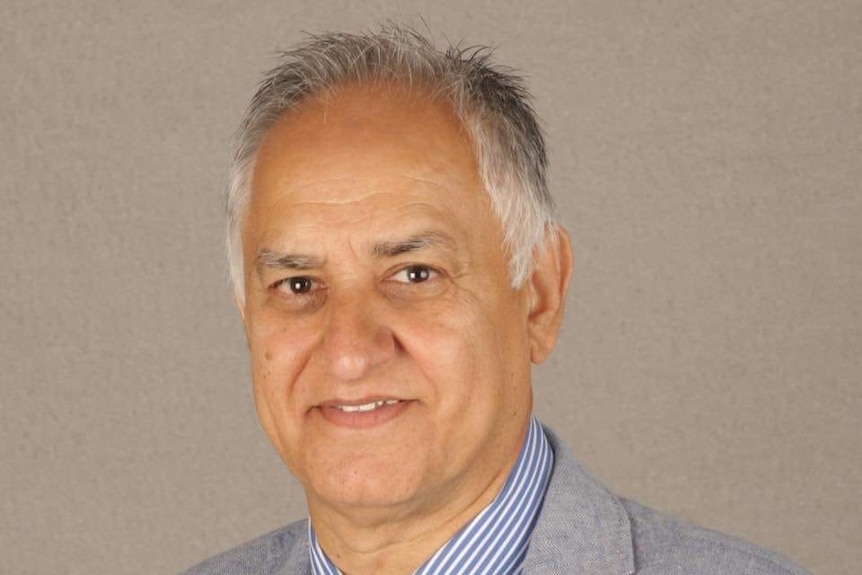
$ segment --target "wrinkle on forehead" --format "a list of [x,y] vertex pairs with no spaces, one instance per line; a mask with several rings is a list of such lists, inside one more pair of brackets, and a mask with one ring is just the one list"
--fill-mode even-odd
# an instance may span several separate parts
[[453,211],[442,211],[438,206],[415,203],[423,206],[420,213],[409,209],[389,211],[384,215],[375,214],[372,210],[356,210],[344,209],[344,205],[338,205],[333,213],[326,204],[306,203],[298,207],[291,217],[279,220],[277,225],[259,227],[259,244],[289,251],[301,248],[312,252],[345,243],[367,246],[359,251],[375,254],[392,253],[400,250],[396,246],[409,244],[425,248],[444,248],[448,251],[457,251],[456,246],[465,244],[471,235],[470,230],[454,220]]
[[[461,213],[466,194],[453,194],[447,188],[441,188],[441,194],[418,191],[414,188],[408,191],[393,190],[369,191],[357,196],[354,189],[341,198],[341,194],[308,194],[303,190],[281,194],[276,198],[270,197],[272,203],[260,211],[257,227],[258,244],[283,253],[297,253],[322,257],[327,250],[349,245],[350,251],[364,254],[405,252],[411,251],[393,247],[417,237],[443,239],[447,241],[424,241],[425,249],[448,253],[460,261],[466,256],[458,246],[466,246],[483,226],[466,221]],[[416,180],[425,185],[436,187],[436,183],[425,180]]]
[[[400,217],[421,218],[425,219],[457,217],[458,210],[468,199],[469,191],[453,194],[450,187],[442,186],[431,180],[411,179],[411,182],[419,182],[419,186],[400,186],[383,183],[379,186],[362,182],[355,187],[344,181],[332,187],[323,182],[267,194],[258,200],[256,208],[265,213],[264,220],[277,215],[300,223],[303,215],[315,210],[315,216],[326,214],[335,219],[353,220],[386,215],[393,218],[395,213]],[[486,201],[487,209],[491,210],[490,203]]]
[[[277,189],[269,191],[268,196],[275,196],[274,201],[299,194],[312,194],[326,196],[331,203],[343,203],[358,202],[385,195],[400,196],[428,196],[429,202],[437,193],[444,194],[456,187],[464,194],[477,193],[482,197],[486,196],[480,186],[470,186],[465,189],[463,182],[457,181],[453,174],[449,174],[446,168],[434,171],[435,178],[423,175],[400,172],[396,174],[382,174],[372,178],[361,178],[351,175],[321,179],[313,177],[299,178],[285,174],[278,182]],[[352,197],[348,200],[339,200],[336,196],[346,194]],[[253,192],[252,197],[260,201],[259,195]]]

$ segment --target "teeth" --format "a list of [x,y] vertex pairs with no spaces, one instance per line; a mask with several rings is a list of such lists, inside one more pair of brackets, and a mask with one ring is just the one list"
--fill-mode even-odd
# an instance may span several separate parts
[[348,413],[367,412],[386,405],[392,405],[398,402],[400,400],[380,400],[382,401],[377,401],[359,405],[344,405],[334,406],[336,407],[344,412]]

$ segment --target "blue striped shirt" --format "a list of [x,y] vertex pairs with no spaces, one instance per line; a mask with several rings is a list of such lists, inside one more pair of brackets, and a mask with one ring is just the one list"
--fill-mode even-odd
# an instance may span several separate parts
[[[553,466],[553,454],[547,439],[538,421],[533,417],[530,422],[527,435],[516,463],[497,497],[448,541],[429,559],[415,571],[413,575],[516,575],[520,573]],[[313,575],[343,575],[331,562],[320,547],[313,528],[309,521],[309,545]]]

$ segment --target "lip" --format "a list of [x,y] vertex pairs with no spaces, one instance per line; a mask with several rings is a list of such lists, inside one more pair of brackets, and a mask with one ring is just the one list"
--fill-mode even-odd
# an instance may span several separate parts
[[[353,429],[367,429],[382,425],[402,415],[414,402],[410,400],[391,397],[376,397],[358,400],[328,400],[315,407],[315,411],[319,412],[325,421],[338,427]],[[377,403],[381,405],[370,408],[366,406]]]

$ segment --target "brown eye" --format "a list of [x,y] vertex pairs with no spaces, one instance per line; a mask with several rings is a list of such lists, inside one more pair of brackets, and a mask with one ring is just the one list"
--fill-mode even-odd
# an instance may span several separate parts
[[413,283],[417,283],[427,281],[431,276],[431,269],[425,266],[420,266],[410,266],[404,270],[407,281]]
[[285,280],[286,285],[292,293],[297,295],[309,293],[313,287],[313,281],[307,277],[295,277]]
[[396,272],[391,278],[394,282],[405,284],[416,284],[425,282],[431,280],[436,277],[439,272],[432,268],[426,265],[414,264],[405,267]]
[[388,297],[398,300],[414,300],[438,296],[445,292],[448,285],[445,272],[428,265],[415,263],[404,265],[386,278],[382,285]]

